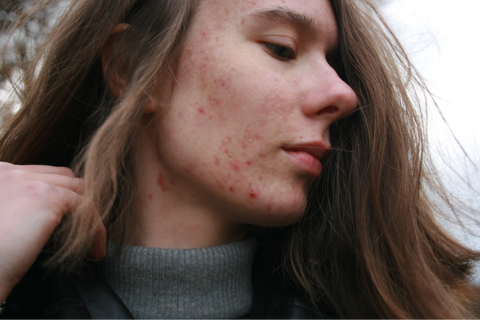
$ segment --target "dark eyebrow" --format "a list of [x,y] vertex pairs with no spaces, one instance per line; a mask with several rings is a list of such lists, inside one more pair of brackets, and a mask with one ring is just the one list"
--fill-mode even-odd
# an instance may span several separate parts
[[314,23],[313,19],[303,14],[295,12],[286,8],[279,7],[268,10],[264,10],[255,12],[250,15],[256,20],[261,23],[269,23],[273,21],[276,21],[292,25],[298,29],[304,32],[309,33],[313,33],[314,29]]

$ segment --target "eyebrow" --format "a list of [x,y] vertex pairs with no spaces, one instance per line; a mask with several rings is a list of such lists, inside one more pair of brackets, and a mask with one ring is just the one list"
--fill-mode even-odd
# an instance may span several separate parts
[[289,9],[280,7],[277,7],[272,9],[266,10],[257,11],[251,14],[251,15],[257,22],[266,24],[275,21],[284,23],[292,25],[303,32],[310,33],[314,33],[314,23],[313,19],[303,14],[293,11]]

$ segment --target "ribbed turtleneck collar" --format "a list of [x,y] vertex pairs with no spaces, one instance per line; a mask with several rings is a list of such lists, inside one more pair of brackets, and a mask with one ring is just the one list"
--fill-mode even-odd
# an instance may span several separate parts
[[170,249],[124,246],[109,244],[107,250],[107,255],[102,266],[104,276],[125,304],[135,318],[237,318],[245,315],[250,311],[253,294],[251,279],[251,267],[256,248],[255,238],[251,237],[246,240],[240,242],[214,247],[194,249]]

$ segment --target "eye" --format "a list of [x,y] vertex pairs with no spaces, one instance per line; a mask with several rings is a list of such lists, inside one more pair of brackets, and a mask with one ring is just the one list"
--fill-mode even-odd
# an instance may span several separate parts
[[296,58],[296,51],[291,48],[287,46],[277,44],[269,43],[263,43],[265,47],[269,50],[272,55],[280,60],[286,61],[288,60],[292,60]]

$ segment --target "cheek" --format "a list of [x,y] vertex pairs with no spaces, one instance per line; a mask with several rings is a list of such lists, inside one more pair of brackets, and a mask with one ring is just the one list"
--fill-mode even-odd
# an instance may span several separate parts
[[181,179],[193,179],[197,185],[205,185],[208,190],[243,205],[256,205],[266,212],[278,212],[287,208],[289,213],[283,218],[293,221],[303,209],[305,198],[304,185],[284,176],[281,168],[277,168],[278,156],[281,149],[281,137],[289,130],[288,125],[293,109],[293,93],[286,80],[277,78],[266,70],[261,71],[263,66],[253,61],[227,59],[229,52],[223,51],[220,43],[216,56],[205,48],[205,43],[195,43],[185,48],[177,76],[178,84],[174,90],[170,115],[163,118],[159,126],[166,129],[162,136],[166,137],[164,152],[170,154],[167,160],[171,166],[177,166]]

